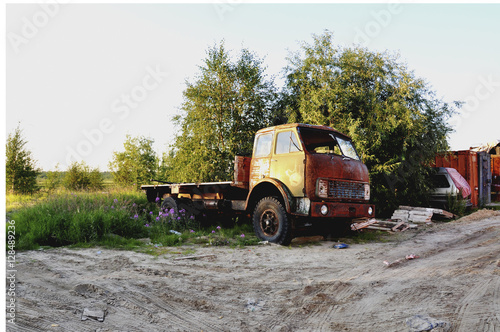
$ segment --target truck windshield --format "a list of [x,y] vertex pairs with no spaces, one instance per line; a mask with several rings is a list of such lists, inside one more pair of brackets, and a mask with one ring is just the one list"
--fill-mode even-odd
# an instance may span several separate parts
[[314,153],[333,154],[345,156],[356,160],[360,160],[354,147],[351,141],[345,138],[340,137],[333,132],[308,128],[300,128],[300,133],[306,149],[310,153]]

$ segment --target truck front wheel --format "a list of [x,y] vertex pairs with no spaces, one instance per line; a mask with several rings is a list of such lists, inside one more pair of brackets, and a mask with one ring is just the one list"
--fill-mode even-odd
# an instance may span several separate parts
[[273,197],[267,197],[260,200],[257,204],[253,214],[253,226],[256,236],[262,240],[280,244],[283,245],[287,245],[291,242],[292,236],[292,228],[286,212],[283,206],[279,200]]

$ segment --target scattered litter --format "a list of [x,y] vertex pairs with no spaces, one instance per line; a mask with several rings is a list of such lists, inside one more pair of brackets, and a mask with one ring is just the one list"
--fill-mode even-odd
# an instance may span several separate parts
[[97,255],[100,255],[102,252],[101,251],[97,251]]
[[333,248],[338,249],[343,249],[348,248],[348,245],[344,243],[341,243],[334,245]]
[[81,320],[84,321],[90,318],[96,320],[103,323],[105,315],[106,314],[106,310],[84,308],[82,315]]
[[408,255],[406,255],[405,258],[398,259],[392,262],[384,261],[382,262],[389,267],[400,264],[401,263],[407,260],[412,260],[418,258],[419,258],[419,256],[412,254]]
[[248,299],[247,302],[246,306],[245,306],[248,311],[252,312],[262,310],[264,305],[265,305],[265,301],[259,299],[259,300],[252,299]]
[[174,230],[170,230],[170,232],[176,235],[180,235],[178,236],[183,235],[179,232]]
[[263,245],[270,245],[279,246],[278,244],[267,241],[262,241],[258,242],[258,244]]
[[435,328],[441,327],[445,328],[446,332],[450,327],[450,323],[443,321],[428,316],[418,315],[414,316],[406,319],[406,324],[410,327],[410,331],[413,332],[431,331]]

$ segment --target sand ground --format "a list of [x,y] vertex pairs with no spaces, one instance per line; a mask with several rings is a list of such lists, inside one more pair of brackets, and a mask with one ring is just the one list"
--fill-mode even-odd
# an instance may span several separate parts
[[[15,324],[7,323],[7,331],[315,331],[421,331],[427,323],[437,325],[434,331],[500,331],[500,212],[480,211],[471,216],[447,223],[439,223],[390,236],[387,242],[352,244],[346,249],[334,249],[331,241],[312,242],[307,239],[295,239],[291,247],[264,245],[241,248],[215,247],[185,247],[165,248],[165,253],[157,257],[138,252],[100,249],[73,249],[63,248],[21,252],[17,254],[16,313]],[[187,255],[209,255],[198,259],[176,259]],[[417,259],[405,260],[405,255],[418,255]],[[390,267],[383,262],[402,261]],[[92,318],[105,314],[103,322]],[[82,322],[82,316],[90,317]]]

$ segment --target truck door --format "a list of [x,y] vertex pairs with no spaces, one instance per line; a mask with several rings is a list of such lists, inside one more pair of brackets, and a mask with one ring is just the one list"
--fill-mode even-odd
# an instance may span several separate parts
[[304,164],[305,154],[300,144],[295,131],[288,129],[289,130],[277,131],[276,134],[276,144],[271,158],[270,177],[277,179],[284,183],[289,189],[294,197],[304,197]]
[[270,173],[270,161],[273,139],[273,132],[266,132],[259,134],[255,137],[254,150],[252,159],[251,163],[250,182],[250,189],[260,180],[265,177],[269,177]]

